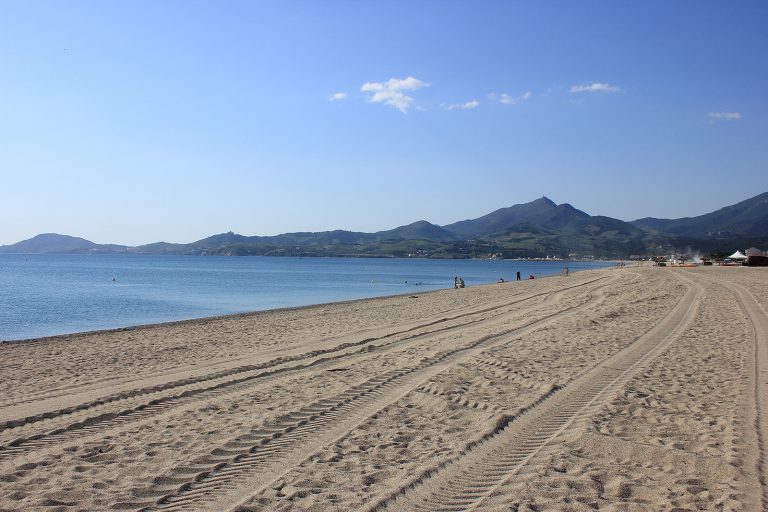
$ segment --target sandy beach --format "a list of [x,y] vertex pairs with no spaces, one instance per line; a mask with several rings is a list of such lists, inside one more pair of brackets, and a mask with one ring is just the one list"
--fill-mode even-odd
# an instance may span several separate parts
[[571,510],[764,510],[768,505],[768,378],[768,269],[739,267],[657,268],[630,267],[579,272],[557,277],[75,335],[0,345],[0,511],[180,510],[197,511]]

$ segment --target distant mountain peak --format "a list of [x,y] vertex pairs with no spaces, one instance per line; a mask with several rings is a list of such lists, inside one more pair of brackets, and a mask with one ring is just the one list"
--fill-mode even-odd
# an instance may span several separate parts
[[389,237],[396,238],[400,238],[408,240],[420,240],[418,239],[437,241],[446,241],[453,240],[457,237],[440,226],[431,223],[425,220],[421,220],[391,230],[379,232],[373,235],[379,238],[385,238]]
[[547,197],[545,196],[540,197],[542,198],[537,199],[532,202],[527,204],[544,204],[549,206],[556,207],[557,205],[556,203]]
[[546,196],[542,197],[528,203],[514,205],[506,208],[502,208],[476,219],[462,221],[442,227],[465,238],[487,237],[508,232],[513,226],[520,225],[534,226],[538,229],[561,229],[576,222],[580,222],[589,217],[589,215],[566,204],[558,205]]
[[82,238],[55,233],[43,233],[9,246],[2,246],[4,252],[29,253],[79,253],[102,252],[122,252],[126,250],[126,246],[122,246],[107,244],[98,244]]
[[86,240],[82,238],[74,236],[56,233],[41,233],[25,241],[38,240]]

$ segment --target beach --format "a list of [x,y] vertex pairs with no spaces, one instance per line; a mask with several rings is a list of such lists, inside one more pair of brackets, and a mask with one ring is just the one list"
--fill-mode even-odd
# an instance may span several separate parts
[[768,440],[768,269],[740,267],[655,268],[626,266],[544,278],[212,318],[0,344],[0,510],[186,510],[193,511],[372,510],[763,510],[768,504],[765,451]]

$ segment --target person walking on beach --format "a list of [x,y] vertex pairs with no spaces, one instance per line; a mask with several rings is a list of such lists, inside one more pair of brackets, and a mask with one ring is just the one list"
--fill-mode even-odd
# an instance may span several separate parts
[[521,275],[520,271],[517,271],[516,274],[516,280],[519,281],[521,280]]

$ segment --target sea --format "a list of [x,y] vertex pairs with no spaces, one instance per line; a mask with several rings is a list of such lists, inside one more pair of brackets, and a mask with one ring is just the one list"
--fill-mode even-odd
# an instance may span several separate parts
[[468,286],[513,280],[519,270],[523,279],[560,274],[566,265],[570,272],[613,265],[608,262],[485,260],[391,259],[270,257],[217,257],[129,255],[42,255],[0,254],[0,341],[21,340],[56,335],[280,308],[401,294],[410,294],[453,287],[454,277],[461,277]]

